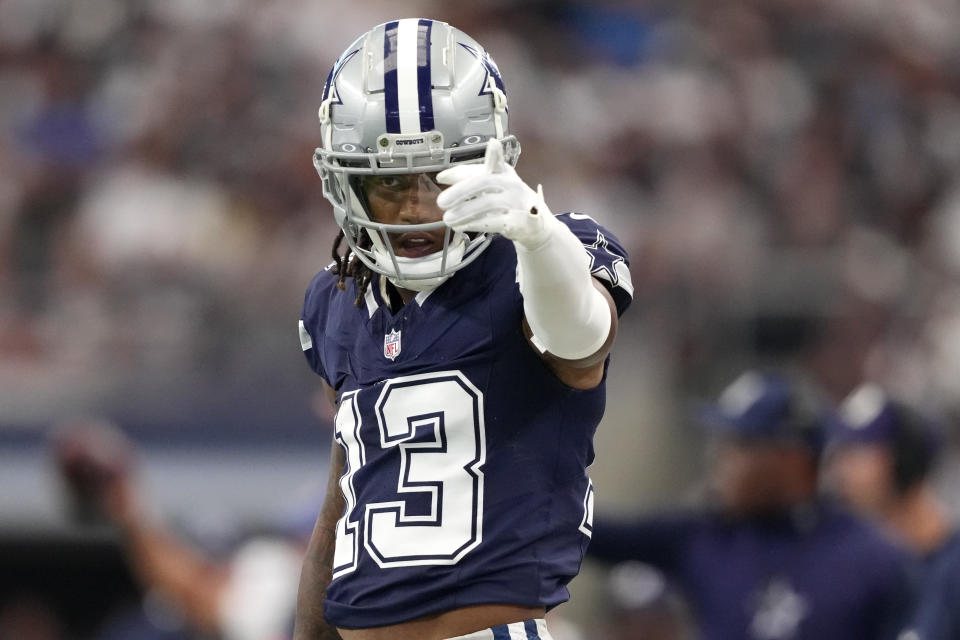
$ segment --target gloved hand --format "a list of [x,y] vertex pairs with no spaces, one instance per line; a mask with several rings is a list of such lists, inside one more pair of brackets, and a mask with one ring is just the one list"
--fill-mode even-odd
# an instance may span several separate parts
[[532,251],[547,239],[553,216],[543,199],[542,188],[534,192],[505,160],[501,142],[497,139],[490,139],[487,144],[484,164],[459,165],[439,172],[437,182],[449,186],[437,197],[437,205],[444,210],[443,221],[454,231],[498,233]]

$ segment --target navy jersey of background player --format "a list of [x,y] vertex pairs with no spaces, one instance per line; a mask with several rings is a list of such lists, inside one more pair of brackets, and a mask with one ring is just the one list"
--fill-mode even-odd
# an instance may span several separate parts
[[705,640],[893,640],[901,630],[914,596],[908,574],[906,554],[882,538],[881,534],[852,515],[826,502],[789,515],[738,521],[707,512],[647,517],[628,522],[597,521],[590,550],[593,557],[613,562],[636,560],[658,567],[679,586],[690,601]]
[[[528,343],[522,330],[523,302],[516,280],[516,255],[513,243],[497,236],[480,257],[437,288],[392,312],[381,296],[380,276],[374,276],[362,306],[356,307],[352,280],[346,292],[337,291],[335,275],[323,271],[313,279],[305,299],[301,339],[310,365],[338,394],[335,437],[345,452],[346,464],[340,483],[347,511],[338,523],[333,576],[323,608],[329,622],[342,627],[382,626],[474,604],[497,603],[551,607],[568,599],[567,582],[577,573],[589,539],[592,514],[592,488],[585,469],[593,460],[592,438],[605,408],[605,384],[584,392],[562,385]],[[558,217],[581,239],[591,259],[591,272],[609,288],[620,314],[629,306],[632,290],[625,251],[610,233],[584,214],[565,214]]]
[[917,600],[917,609],[910,629],[911,633],[904,633],[901,637],[905,640],[960,640],[960,533],[956,533],[931,557],[926,559],[926,573],[924,583]]

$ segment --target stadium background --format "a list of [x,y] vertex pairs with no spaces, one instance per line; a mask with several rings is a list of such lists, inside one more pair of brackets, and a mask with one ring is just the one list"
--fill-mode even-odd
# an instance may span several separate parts
[[[94,629],[109,600],[127,589],[110,531],[73,522],[50,456],[50,437],[66,419],[99,415],[117,422],[139,446],[146,490],[157,511],[212,548],[244,531],[293,521],[310,510],[325,476],[330,415],[301,356],[294,326],[308,278],[327,262],[335,228],[309,157],[319,140],[316,110],[328,67],[354,36],[389,18],[424,15],[451,22],[486,45],[505,76],[513,129],[524,145],[519,170],[530,183],[542,182],[554,209],[585,211],[617,232],[631,253],[636,303],[624,319],[610,375],[609,410],[597,438],[597,508],[618,513],[673,504],[696,495],[704,452],[689,410],[747,366],[771,364],[804,370],[837,400],[865,377],[881,382],[908,400],[954,419],[960,409],[960,6],[951,0],[813,0],[576,2],[499,0],[484,2],[290,0],[0,0],[0,565],[0,609],[24,598],[52,598],[53,608],[78,635]],[[599,569],[587,567],[565,612],[578,622],[597,616]],[[948,501],[958,503],[960,476],[951,462],[940,481]]]

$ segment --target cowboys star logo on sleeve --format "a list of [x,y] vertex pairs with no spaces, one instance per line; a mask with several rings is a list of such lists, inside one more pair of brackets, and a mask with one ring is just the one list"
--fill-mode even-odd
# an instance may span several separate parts
[[[585,245],[587,249],[602,251],[606,254],[606,260],[598,260],[597,254],[588,251],[590,262],[589,268],[593,275],[609,282],[613,285],[621,287],[632,295],[634,289],[629,269],[623,257],[610,250],[608,240],[601,231],[597,230],[595,242],[589,245]],[[576,219],[582,219],[589,216],[579,215]],[[573,217],[579,214],[569,214]]]
[[398,330],[391,330],[384,338],[384,356],[392,361],[401,353],[401,332]]

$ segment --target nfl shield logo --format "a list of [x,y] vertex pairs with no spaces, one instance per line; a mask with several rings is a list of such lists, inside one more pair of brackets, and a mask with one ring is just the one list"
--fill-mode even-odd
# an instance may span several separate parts
[[401,353],[401,332],[397,330],[390,330],[392,331],[384,336],[384,356],[392,361]]

